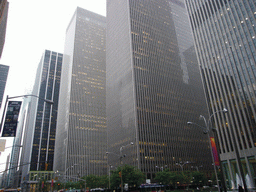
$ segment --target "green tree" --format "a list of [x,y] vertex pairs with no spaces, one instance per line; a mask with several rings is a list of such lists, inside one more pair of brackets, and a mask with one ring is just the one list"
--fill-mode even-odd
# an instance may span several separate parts
[[58,191],[58,190],[62,189],[64,185],[59,181],[58,181],[54,183],[54,189]]
[[184,180],[184,184],[185,184],[189,185],[192,179],[192,177],[191,172],[188,171],[183,174],[184,173],[182,173]]
[[116,188],[120,187],[121,182],[121,178],[120,175],[122,175],[123,184],[127,183],[129,187],[137,187],[141,184],[145,182],[145,175],[139,170],[132,166],[128,165],[125,165],[121,167],[119,166],[114,172],[113,170],[110,178],[111,182],[111,188]]
[[[216,180],[216,176],[214,172],[211,177],[211,180],[214,182],[212,183],[216,185],[217,184]],[[221,172],[217,170],[217,172],[218,180],[221,181],[222,177],[222,176]]]
[[90,189],[94,188],[98,188],[100,184],[99,177],[95,175],[91,175],[93,174],[86,176],[85,181],[86,179],[86,187],[90,188]]
[[186,183],[185,179],[186,181],[185,176],[184,174],[177,173],[176,176],[176,182],[179,182],[179,184],[185,184]]
[[[101,176],[93,175],[89,175],[85,177],[80,178],[86,180],[86,187],[91,188],[89,189],[96,188],[107,188],[108,186],[109,177],[106,175]],[[80,181],[80,186],[81,184],[83,188],[84,186],[84,181]]]
[[99,176],[99,186],[97,187],[104,188],[108,188],[109,177],[106,175],[102,175],[104,176]]
[[79,185],[80,185],[80,189],[84,189],[85,187],[86,180],[86,176],[81,177],[78,181]]
[[75,182],[71,180],[67,182],[66,181],[65,188],[67,189],[71,188],[72,189],[79,189],[80,187],[80,182]]
[[170,179],[169,184],[176,187],[177,186],[177,182],[183,183],[183,179],[184,181],[183,177],[184,176],[175,172],[170,172]]
[[119,173],[121,170],[118,166],[117,170],[113,171],[111,171],[110,181],[111,185],[110,187],[111,189],[120,187],[121,182],[121,178],[119,177]]
[[154,178],[158,183],[166,185],[169,185],[171,181],[171,172],[167,170],[163,170],[165,171],[157,172],[155,178]]
[[207,178],[204,173],[203,173],[196,171],[197,172],[192,172],[193,184],[198,185],[203,185],[207,183]]

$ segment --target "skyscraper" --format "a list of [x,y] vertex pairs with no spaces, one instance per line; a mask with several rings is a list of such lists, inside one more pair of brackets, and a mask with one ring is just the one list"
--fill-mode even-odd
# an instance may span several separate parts
[[217,1],[209,0],[202,1],[196,0],[186,0],[186,4],[188,9],[194,36],[196,49],[204,85],[205,84],[207,101],[211,112],[227,107],[229,112],[225,115],[220,114],[214,117],[215,126],[217,127],[220,150],[220,156],[227,187],[232,188],[237,188],[238,184],[246,183],[248,188],[256,187],[256,161],[255,157],[256,153],[256,109],[255,105],[256,95],[256,68],[255,64],[256,58],[256,4],[255,0],[221,0]]
[[78,175],[82,176],[90,174],[100,175],[105,174],[107,169],[105,157],[106,147],[106,133],[105,90],[105,75],[106,68],[105,57],[105,41],[106,19],[105,17],[91,12],[78,7],[75,12],[66,31],[66,36],[60,93],[59,112],[58,116],[54,165],[54,170],[71,178],[75,179]]
[[9,66],[1,65],[0,63],[0,109],[1,107],[3,98],[6,85],[8,73],[9,71]]
[[[32,93],[32,95],[38,96],[39,98],[35,97],[31,97],[31,101],[28,108],[28,121],[24,124],[26,124],[24,133],[25,133],[22,145],[22,156],[21,163],[25,165],[22,166],[22,178],[26,177],[26,181],[28,180],[33,182],[38,181],[38,177],[45,173],[47,176],[43,178],[50,180],[49,179],[49,172],[53,171],[53,162],[55,147],[56,124],[57,120],[58,104],[59,96],[59,92],[61,73],[63,54],[47,50],[46,49],[38,66],[35,82]],[[53,105],[44,101],[44,99],[54,101]]]
[[[167,0],[163,1],[153,0],[108,0],[107,5],[107,104],[108,152],[118,153],[120,149],[126,156],[122,161],[136,166],[147,174],[148,179],[154,178],[154,174],[162,167],[181,172],[181,165],[186,162],[190,163],[195,166],[202,166],[205,171],[212,170],[212,162],[207,138],[201,130],[187,125],[187,121],[197,119],[200,114],[207,115],[207,109],[195,52],[193,45],[193,39],[184,1],[180,0]],[[109,162],[118,164],[117,157],[109,153]],[[190,165],[184,165],[185,170],[190,169]],[[128,144],[134,141],[134,145]]]
[[9,3],[7,0],[1,0],[0,3],[0,59],[2,54],[5,41],[6,30],[7,22],[8,13]]

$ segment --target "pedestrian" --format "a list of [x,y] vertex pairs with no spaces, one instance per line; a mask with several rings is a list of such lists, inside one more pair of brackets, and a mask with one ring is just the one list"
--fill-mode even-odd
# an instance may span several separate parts
[[238,192],[243,192],[243,189],[241,185],[239,183],[238,185]]

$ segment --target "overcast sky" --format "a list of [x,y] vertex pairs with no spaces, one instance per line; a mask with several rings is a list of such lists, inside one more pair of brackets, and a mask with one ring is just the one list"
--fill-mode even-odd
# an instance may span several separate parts
[[6,94],[10,96],[15,96],[25,94],[30,89],[34,82],[36,68],[45,49],[47,49],[58,52],[63,53],[65,36],[66,29],[77,6],[78,6],[96,13],[106,16],[106,0],[8,0],[9,4],[9,9],[7,25],[6,38],[4,49],[0,63],[1,64],[10,66],[10,68],[6,90]]
[[[58,52],[63,53],[64,49],[65,33],[67,27],[74,13],[77,6],[86,9],[104,16],[106,16],[106,0],[8,0],[9,4],[6,37],[4,49],[0,63],[1,64],[10,66],[8,78],[5,93],[5,95],[13,96],[17,96],[29,93],[33,86],[36,70],[42,55],[45,49]],[[2,163],[6,161],[6,157],[11,152],[9,148],[6,152],[1,154],[0,159],[0,170],[5,168]],[[6,147],[12,145],[12,139],[7,139]]]

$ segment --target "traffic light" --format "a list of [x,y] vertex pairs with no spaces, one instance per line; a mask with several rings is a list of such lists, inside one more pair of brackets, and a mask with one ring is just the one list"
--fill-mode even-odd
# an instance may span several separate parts
[[120,170],[119,175],[119,177],[122,177],[122,174]]

